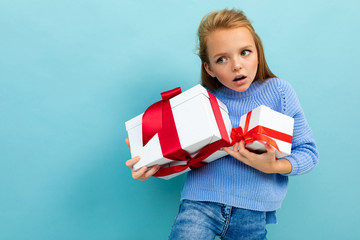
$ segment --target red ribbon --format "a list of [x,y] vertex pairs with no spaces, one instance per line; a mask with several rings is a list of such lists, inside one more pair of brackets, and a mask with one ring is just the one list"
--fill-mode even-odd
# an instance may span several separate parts
[[179,87],[174,89],[161,93],[162,99],[161,101],[155,103],[148,108],[143,115],[142,120],[143,146],[145,146],[152,137],[157,133],[159,138],[160,144],[162,151],[164,157],[169,159],[176,160],[186,160],[189,154],[184,150],[181,147],[170,103],[170,99],[181,93],[181,89]]
[[262,126],[258,126],[248,131],[248,129],[251,117],[252,111],[251,111],[247,113],[246,119],[244,127],[244,130],[240,127],[233,128],[231,134],[232,141],[231,145],[232,145],[236,142],[243,140],[247,143],[251,143],[255,141],[255,140],[267,142],[269,144],[279,151],[280,151],[276,143],[272,138],[273,138],[284,141],[290,143],[292,142],[292,136],[272,129]]
[[170,159],[177,161],[186,161],[187,165],[179,165],[161,169],[154,174],[154,176],[159,177],[165,176],[183,171],[189,167],[192,169],[208,164],[202,161],[222,147],[230,145],[230,142],[217,100],[210,92],[208,92],[210,103],[214,113],[216,121],[218,125],[222,139],[210,144],[203,148],[193,157],[186,151],[182,149],[177,132],[176,127],[169,99],[181,93],[181,88],[176,88],[161,94],[163,100],[155,103],[146,110],[142,118],[143,146],[145,146],[152,137],[157,133],[159,138],[162,152],[164,157]]

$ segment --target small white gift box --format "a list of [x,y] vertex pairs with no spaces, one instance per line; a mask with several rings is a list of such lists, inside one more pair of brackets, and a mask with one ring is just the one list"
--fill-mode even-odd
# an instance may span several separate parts
[[[169,100],[178,138],[182,149],[186,151],[193,157],[203,148],[222,139],[230,142],[231,124],[226,106],[212,95],[213,102],[211,103],[209,92],[201,85],[197,85],[192,88],[171,98]],[[167,168],[169,163],[179,164],[187,164],[182,161],[177,161],[164,157],[158,134],[155,134],[143,147],[143,113],[125,123],[129,138],[132,157],[140,156],[141,160],[134,165],[134,171],[144,166],[162,165],[162,168]],[[204,162],[209,162],[228,154],[219,150],[208,157]],[[169,179],[190,170],[190,168],[186,168],[183,172],[163,176],[160,178]],[[217,115],[213,112],[214,102],[214,98],[218,106]],[[219,127],[219,115],[222,122]]]
[[[240,125],[243,129],[245,136],[247,132],[258,133],[271,139],[270,141],[275,142],[275,146],[277,146],[278,150],[276,148],[276,158],[281,158],[291,154],[292,136],[293,135],[294,119],[293,118],[273,110],[267,106],[261,105],[248,113],[242,116],[240,120]],[[256,140],[246,144],[246,148],[247,148],[253,151],[262,152],[266,152],[265,141],[263,140]],[[262,133],[260,132],[264,129]]]

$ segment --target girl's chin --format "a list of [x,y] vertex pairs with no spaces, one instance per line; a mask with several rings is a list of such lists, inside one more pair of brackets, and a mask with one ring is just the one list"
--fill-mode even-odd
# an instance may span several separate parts
[[238,87],[232,90],[234,90],[240,92],[244,92],[249,88],[247,87],[241,86],[243,87]]
[[231,89],[235,91],[242,92],[246,91],[249,87],[251,85],[247,84],[243,84],[239,85],[235,84],[230,85],[232,86],[226,86],[226,87]]
[[247,78],[237,81],[226,82],[228,83],[223,85],[230,89],[235,90],[233,91],[243,92],[247,90],[250,86],[252,82],[251,80],[250,82],[248,77],[245,77]]

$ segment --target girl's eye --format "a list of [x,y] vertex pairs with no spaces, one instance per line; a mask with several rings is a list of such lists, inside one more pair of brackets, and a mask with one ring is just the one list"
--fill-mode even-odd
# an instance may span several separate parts
[[241,55],[244,56],[246,56],[250,54],[252,52],[249,50],[243,50],[242,52],[241,50]]
[[222,63],[226,61],[226,58],[224,57],[220,57],[219,60],[218,58],[216,62],[218,63]]

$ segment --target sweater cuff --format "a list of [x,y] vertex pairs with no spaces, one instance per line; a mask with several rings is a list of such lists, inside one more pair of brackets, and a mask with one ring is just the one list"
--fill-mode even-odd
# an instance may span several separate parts
[[292,167],[292,171],[290,173],[286,174],[282,174],[280,175],[286,176],[290,176],[297,175],[299,171],[298,164],[296,160],[290,155],[283,158],[286,159],[291,163]]

